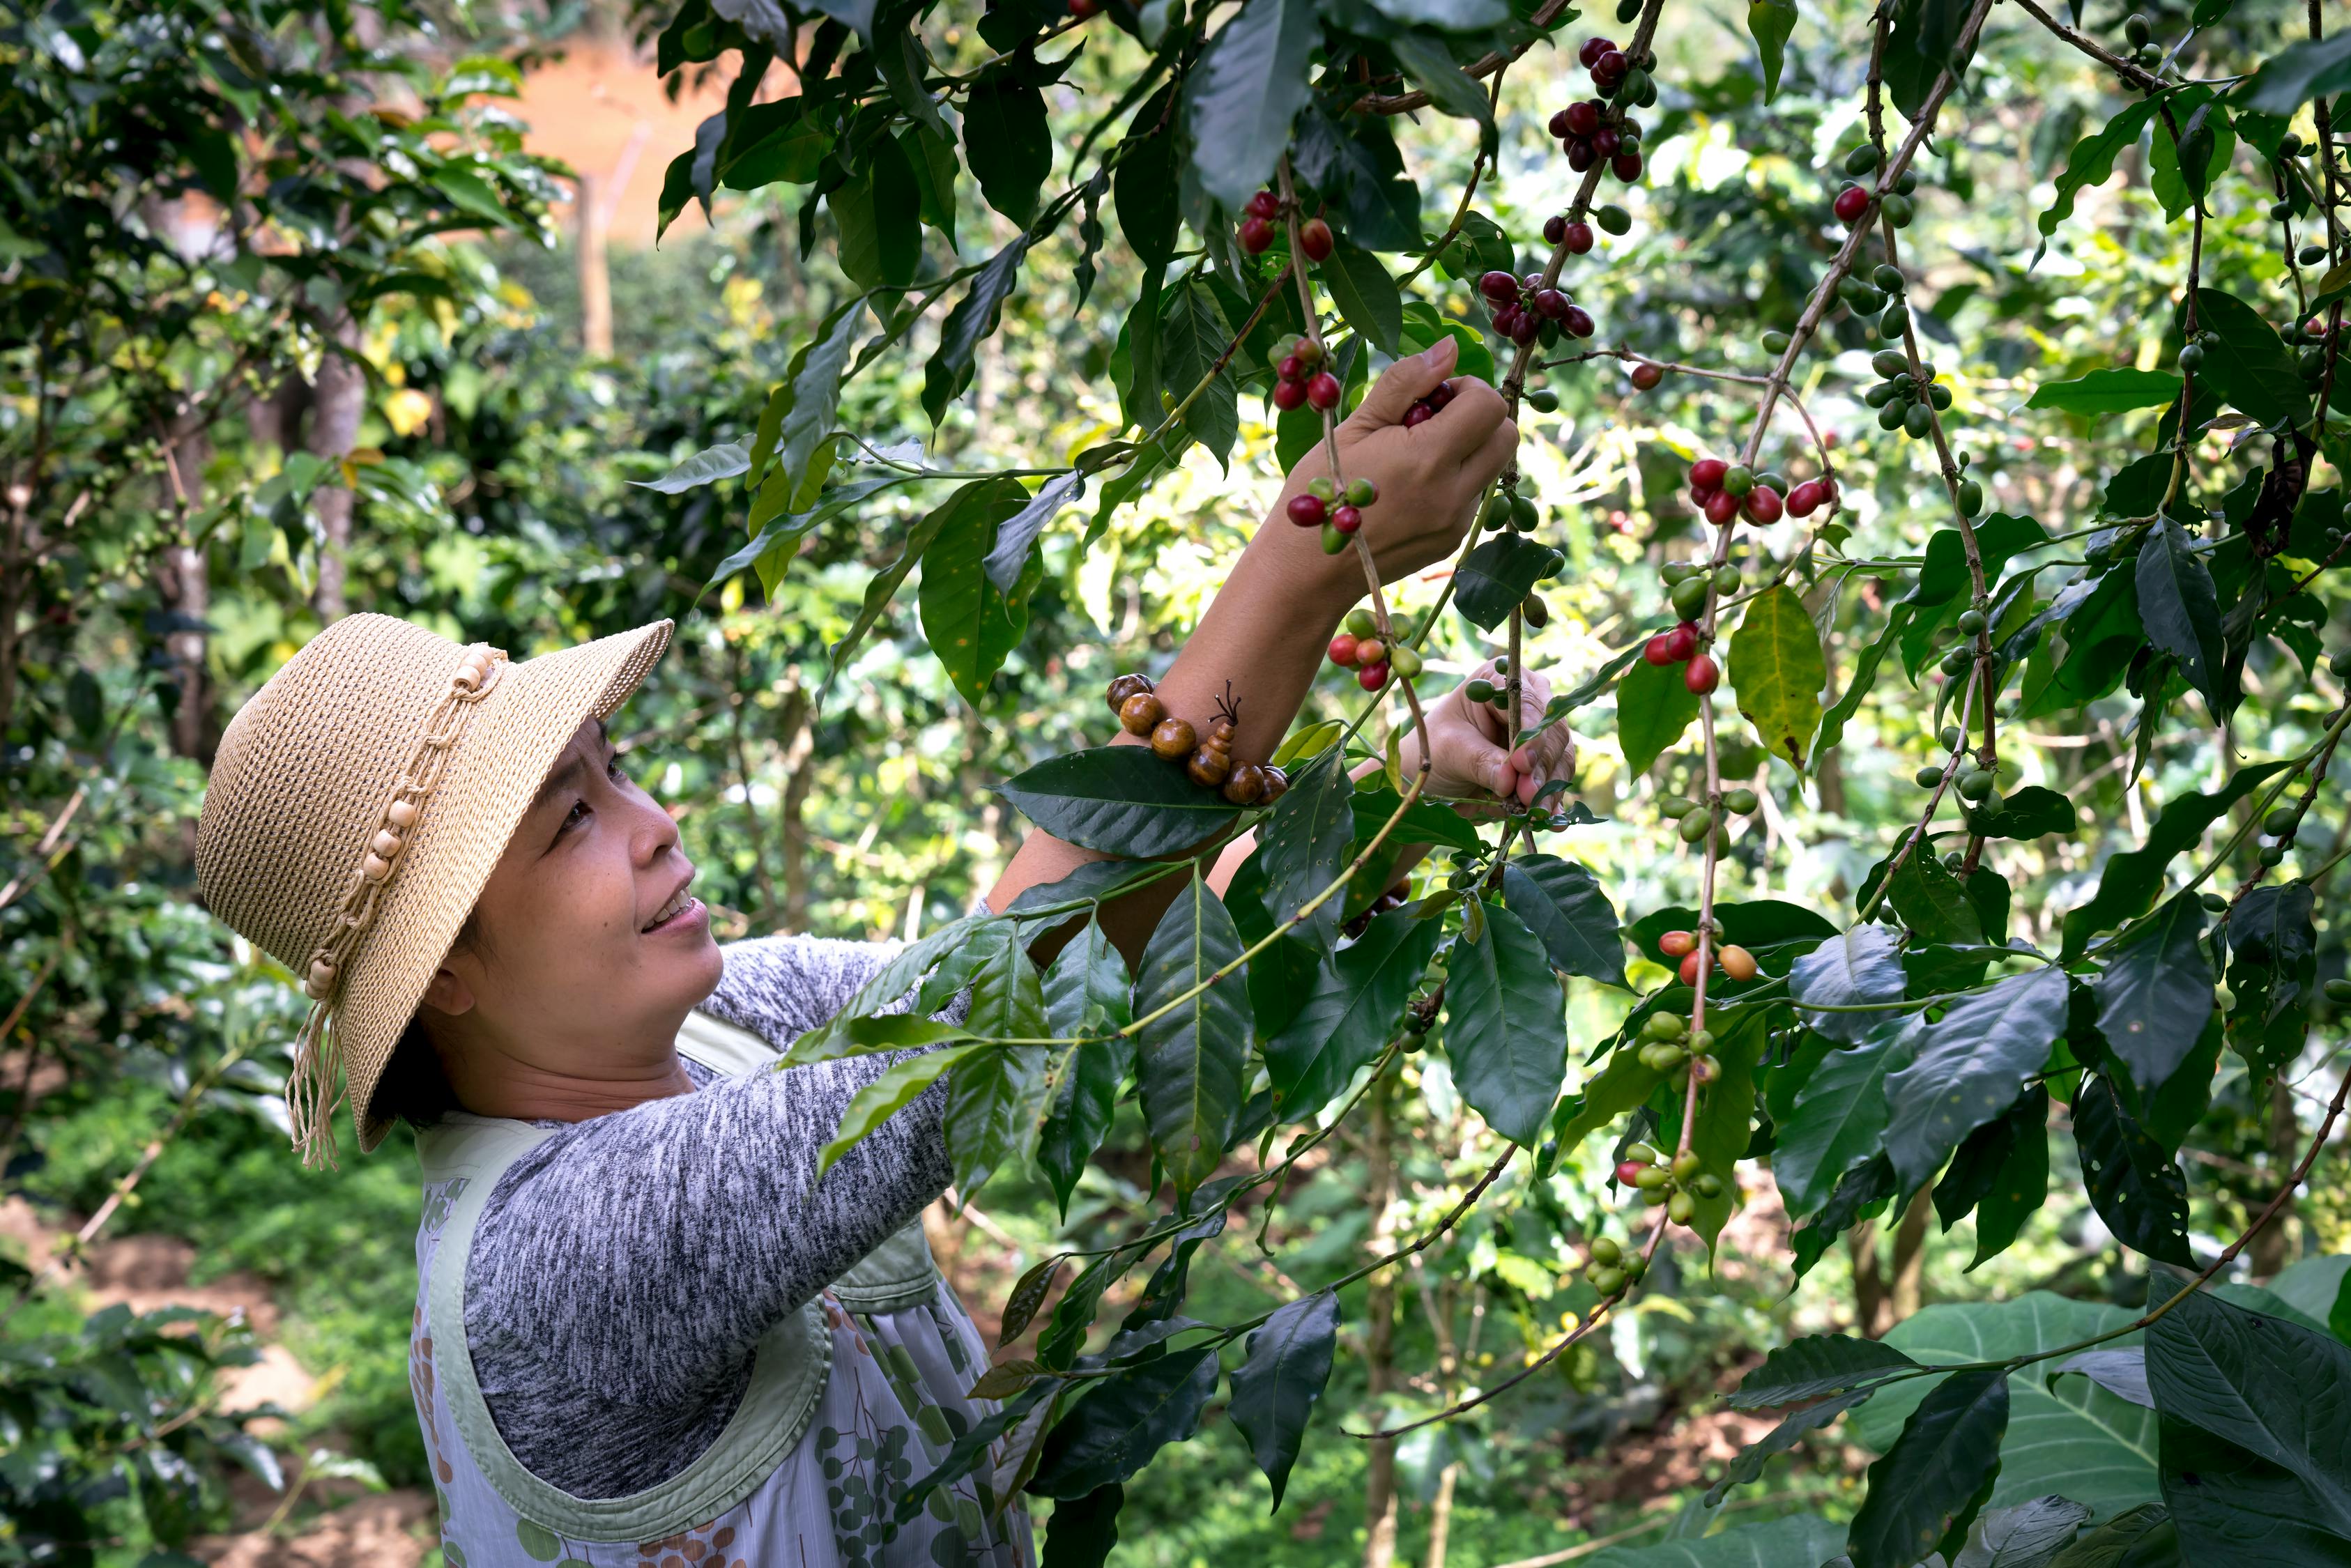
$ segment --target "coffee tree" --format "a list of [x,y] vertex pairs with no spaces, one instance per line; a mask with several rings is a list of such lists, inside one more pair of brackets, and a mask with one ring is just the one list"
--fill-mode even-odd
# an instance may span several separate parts
[[[1580,17],[1562,0],[1247,0],[1243,5],[1016,0],[967,23],[922,5],[691,0],[650,20],[665,75],[737,59],[728,104],[667,170],[664,221],[723,192],[792,186],[799,254],[830,253],[849,286],[795,352],[748,442],[704,451],[665,485],[743,484],[747,542],[719,570],[775,593],[809,542],[881,503],[925,499],[829,660],[837,676],[919,567],[919,624],[956,686],[976,703],[1020,642],[1057,532],[1101,533],[1196,444],[1227,461],[1249,396],[1261,398],[1280,464],[1313,476],[1286,516],[1364,567],[1364,599],[1331,646],[1362,706],[1294,733],[1268,765],[1233,758],[1223,719],[1167,713],[1141,674],[1113,685],[1105,718],[1150,741],[1044,758],[1000,790],[1036,826],[1110,858],[910,945],[787,1062],[908,1048],[845,1116],[834,1155],[945,1076],[958,1190],[1032,1160],[1064,1204],[1125,1095],[1147,1126],[1164,1210],[1113,1246],[1046,1259],[1010,1292],[1001,1343],[1040,1332],[978,1385],[1002,1401],[899,1506],[1008,1450],[1011,1486],[1051,1500],[1050,1559],[1098,1562],[1115,1542],[1124,1488],[1218,1397],[1280,1499],[1332,1364],[1343,1288],[1407,1261],[1480,1211],[1533,1202],[1592,1139],[1609,1150],[1569,1328],[1526,1364],[1416,1422],[1324,1439],[1384,1442],[1507,1398],[1650,1288],[1667,1249],[1707,1256],[1739,1207],[1776,1185],[1799,1280],[1855,1225],[1882,1214],[1972,1219],[1982,1262],[2066,1184],[2152,1271],[2144,1312],[2037,1294],[1999,1309],[1929,1308],[1889,1339],[1822,1333],[1775,1351],[1731,1402],[1792,1412],[1719,1477],[1708,1506],[1833,1421],[1881,1454],[1841,1549],[1854,1568],[1948,1563],[2335,1563],[2351,1552],[2350,1301],[2299,1304],[2223,1278],[2288,1205],[2343,1114],[2346,1079],[2233,1236],[2191,1239],[2179,1151],[2228,1053],[2261,1089],[2298,1075],[2351,987],[2320,976],[2325,883],[2346,850],[2304,840],[2350,711],[2324,653],[2346,527],[2337,351],[2351,263],[2333,94],[2351,88],[2351,42],[2307,18],[2199,0],[2191,13],[2062,20],[2032,0],[1887,0],[1836,40],[1855,79],[1793,176],[1755,343],[1681,345],[1656,308],[1609,320],[1602,270],[1656,240],[1735,255],[1750,241],[1682,189],[1651,189],[1653,155],[1708,107],[1658,74],[1663,0]],[[1682,846],[1693,901],[1640,909],[1557,846],[1596,815],[1556,792],[1480,823],[1434,800],[1396,743],[1425,722],[1428,655],[1470,626],[1499,656],[1467,695],[1520,716],[1527,643],[1624,506],[1543,505],[1526,462],[1504,472],[1436,600],[1409,617],[1384,591],[1361,524],[1381,504],[1332,435],[1378,363],[1445,337],[1527,420],[1619,375],[1635,398],[1681,389],[1689,422],[1638,458],[1653,537],[1619,552],[1617,641],[1525,733],[1614,699],[1615,802]],[[2054,120],[2044,246],[2123,163],[2171,220],[2148,298],[2159,354],[2114,352],[2041,379],[2024,406],[2070,419],[2071,443],[2022,440],[1933,357],[1963,296],[1905,236],[1926,201],[1970,197],[1970,81],[2049,40],[2095,63],[2109,97]],[[1499,1141],[1455,1204],[1363,1265],[1246,1322],[1186,1316],[1188,1268],[1243,1201],[1263,1204],[1424,1051]],[[922,406],[941,423],[1040,263],[1068,256],[1080,301],[1116,285],[1115,423],[1056,465],[948,470],[840,426],[843,383],[921,364]],[[1832,912],[1762,895],[1791,810],[1856,772],[1916,780],[1906,828],[1867,849]],[[2088,789],[2051,789],[2021,726],[2122,693],[2137,702],[2107,773],[2130,839],[2100,860]],[[1520,118],[1544,127],[1556,210],[1513,234],[1479,205]],[[1425,110],[1475,149],[1465,183],[1429,204],[1395,128]],[[2210,737],[2211,777],[2145,812],[2139,779],[2170,737]],[[1151,883],[1174,898],[1132,975],[1097,914]],[[1755,0],[1753,93],[1782,92],[1799,8]],[[1840,1547],[1801,1519],[1742,1531],[1737,1561],[1818,1562]],[[1620,1025],[1571,1052],[1563,976],[1628,993]],[[1576,61],[1569,100],[1513,103],[1514,78],[1559,56]],[[975,189],[1011,237],[967,262],[957,209]],[[1921,552],[1876,554],[1887,497],[1932,524]],[[2095,423],[2159,409],[2124,461],[2105,462]],[[1221,848],[1252,830],[1259,847],[1220,897],[1207,875]],[[2061,919],[2020,904],[2055,872],[2072,883]],[[2052,1116],[2072,1131],[2079,1175],[2049,1168]],[[1844,758],[1874,693],[1880,749]],[[1395,846],[1436,852],[1400,883]],[[2053,533],[2034,500],[2087,521]]]

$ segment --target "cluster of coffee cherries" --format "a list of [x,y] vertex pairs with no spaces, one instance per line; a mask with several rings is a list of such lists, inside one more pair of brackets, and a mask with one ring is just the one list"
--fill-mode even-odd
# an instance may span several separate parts
[[[1531,536],[1539,525],[1541,514],[1532,497],[1516,489],[1517,478],[1508,478],[1484,501],[1479,513],[1479,526],[1489,532],[1510,531]],[[1531,591],[1520,601],[1520,610],[1527,627],[1541,632],[1549,622],[1548,607],[1539,595]],[[1565,553],[1547,545],[1552,556],[1547,566],[1538,573],[1538,580],[1548,580],[1566,565]]]
[[[1760,808],[1760,799],[1750,788],[1740,787],[1722,791],[1715,803],[1694,800],[1671,793],[1658,797],[1657,805],[1661,814],[1675,821],[1677,835],[1684,843],[1695,847],[1722,830],[1728,816],[1748,816]],[[1684,983],[1695,983],[1695,936],[1689,932],[1669,932],[1661,940],[1661,947],[1671,956],[1680,958],[1689,954],[1683,966]],[[1717,947],[1718,960],[1731,953],[1743,953],[1743,949]],[[1743,979],[1750,976],[1734,973],[1732,977]],[[1751,975],[1752,959],[1746,960]]]
[[[1668,957],[1678,959],[1677,975],[1684,985],[1695,986],[1699,975],[1698,934],[1692,931],[1676,930],[1660,935],[1659,950]],[[1754,977],[1758,971],[1757,962],[1748,950],[1739,946],[1718,943],[1710,950],[1715,968],[1732,980],[1742,983]],[[1742,789],[1735,792],[1745,796],[1749,811],[1754,810],[1755,799],[1751,791]],[[1701,825],[1700,838],[1711,828],[1711,821]],[[1727,810],[1731,803],[1727,793],[1723,804]],[[1695,812],[1706,812],[1706,807],[1697,807]]]
[[1662,668],[1685,664],[1685,684],[1692,693],[1702,695],[1717,688],[1720,669],[1709,654],[1699,652],[1702,633],[1698,623],[1705,611],[1710,581],[1723,585],[1717,590],[1727,596],[1737,589],[1740,578],[1736,567],[1727,563],[1708,574],[1704,568],[1687,562],[1667,563],[1660,571],[1678,623],[1651,637],[1642,652],[1646,664]]
[[1656,102],[1656,90],[1651,74],[1656,66],[1655,51],[1645,51],[1637,60],[1611,39],[1596,36],[1586,38],[1578,49],[1578,62],[1590,73],[1595,92],[1604,99],[1645,108]]
[[1154,754],[1165,760],[1183,762],[1190,780],[1203,788],[1217,789],[1225,800],[1236,805],[1269,804],[1287,790],[1290,781],[1282,769],[1271,764],[1235,762],[1231,750],[1238,709],[1228,690],[1204,736],[1189,721],[1168,714],[1149,677],[1137,673],[1115,676],[1107,688],[1107,701],[1126,732],[1147,739]]
[[1416,427],[1449,405],[1456,394],[1453,383],[1449,381],[1441,382],[1428,393],[1417,399],[1407,409],[1401,422],[1405,428]]
[[1711,457],[1696,460],[1688,469],[1689,499],[1711,525],[1724,528],[1741,517],[1761,527],[1778,522],[1784,513],[1803,517],[1834,495],[1825,480],[1808,482],[1815,487],[1802,498],[1804,505],[1798,510],[1794,495],[1781,474],[1768,470],[1759,475],[1744,465]]
[[[1858,319],[1876,318],[1876,330],[1880,338],[1889,342],[1903,342],[1909,324],[1909,310],[1903,298],[1907,283],[1900,269],[1889,264],[1880,264],[1866,281],[1855,274],[1849,274],[1838,283],[1838,295]],[[1765,334],[1764,346],[1775,354],[1785,350],[1784,334]],[[1771,349],[1771,340],[1775,336],[1782,339],[1781,349]]]
[[[1948,780],[1971,815],[1995,816],[2001,808],[1995,768],[1984,766],[1972,752],[1959,752],[1965,737],[1957,725],[1946,725],[1937,737],[1945,754],[1959,753],[1956,762],[1927,764],[1917,770],[1913,779],[1922,789],[1934,789]],[[1944,669],[1955,678],[1964,674],[1974,661],[1974,650],[1962,644],[1945,655]]]
[[1491,706],[1507,716],[1510,704],[1508,680],[1510,665],[1508,654],[1497,654],[1492,661],[1495,679],[1474,678],[1466,683],[1463,693],[1469,702]]
[[[1663,1205],[1671,1222],[1687,1226],[1695,1219],[1697,1199],[1719,1197],[1726,1188],[1720,1177],[1702,1169],[1702,1159],[1692,1150],[1668,1157],[1646,1142],[1628,1145],[1615,1172],[1619,1183],[1638,1190],[1644,1202],[1652,1207]],[[1593,1279],[1594,1289],[1602,1289],[1601,1280]],[[1681,1047],[1675,1043],[1668,1048],[1680,1052]],[[1646,1061],[1650,1052],[1645,1048],[1642,1058]],[[1696,1038],[1706,1038],[1705,1030]]]
[[[2304,321],[2288,336],[2288,341],[2303,344],[2298,356],[2298,368],[2305,384],[2314,391],[2324,379],[2325,364],[2325,345],[2329,335],[2325,319],[2314,318]],[[2205,333],[2199,336],[2216,343],[2219,335]]]
[[1604,1297],[1614,1297],[1640,1279],[1646,1269],[1646,1262],[1639,1253],[1627,1251],[1612,1239],[1603,1236],[1591,1240],[1584,1278]]
[[1583,339],[1592,337],[1596,326],[1590,313],[1574,303],[1568,291],[1544,284],[1541,272],[1528,274],[1522,278],[1498,268],[1481,275],[1479,290],[1493,311],[1494,330],[1523,347],[1540,340],[1546,347],[1554,345],[1564,336]]
[[[1892,189],[1881,198],[1868,186],[1856,183],[1844,186],[1833,200],[1833,210],[1839,220],[1853,227],[1865,223],[1874,202],[1896,229],[1907,227],[1916,215],[1914,194],[1918,183],[1915,171],[1906,169],[1896,178]],[[1881,159],[1876,146],[1865,142],[1849,152],[1843,164],[1844,172],[1857,182],[1877,170]]]
[[1376,618],[1368,607],[1358,607],[1349,612],[1339,633],[1332,638],[1327,653],[1332,664],[1355,671],[1357,682],[1364,691],[1377,692],[1384,688],[1392,674],[1408,680],[1418,677],[1424,665],[1417,653],[1401,643],[1392,645],[1380,639]]
[[1571,170],[1581,174],[1604,161],[1617,180],[1628,183],[1639,178],[1644,167],[1639,122],[1599,99],[1579,100],[1556,112],[1548,122],[1551,133],[1561,140]]
[[[1261,189],[1246,203],[1243,219],[1237,228],[1237,240],[1244,251],[1254,256],[1268,250],[1276,236],[1275,221],[1281,215],[1281,200],[1273,191]],[[1334,236],[1327,223],[1319,216],[1305,220],[1299,227],[1298,244],[1309,261],[1319,263],[1328,258],[1333,249]]]
[[1288,412],[1305,405],[1323,412],[1336,408],[1343,394],[1340,380],[1324,367],[1326,352],[1321,342],[1302,334],[1287,338],[1277,344],[1268,360],[1277,377],[1270,399],[1277,409]]
[[1324,553],[1334,555],[1344,549],[1350,538],[1363,527],[1364,510],[1377,500],[1379,493],[1376,482],[1362,475],[1348,481],[1343,487],[1329,476],[1318,476],[1309,481],[1305,490],[1286,503],[1286,516],[1300,528],[1320,528]]

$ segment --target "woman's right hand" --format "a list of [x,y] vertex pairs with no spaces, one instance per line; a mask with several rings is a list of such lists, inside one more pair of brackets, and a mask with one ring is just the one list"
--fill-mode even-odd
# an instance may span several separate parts
[[[1465,538],[1480,497],[1512,459],[1519,435],[1499,392],[1474,377],[1458,379],[1450,402],[1435,415],[1408,429],[1403,420],[1415,402],[1447,380],[1458,358],[1458,341],[1447,335],[1426,351],[1399,359],[1379,376],[1357,409],[1334,430],[1342,470],[1348,479],[1367,476],[1378,486],[1378,501],[1364,510],[1364,529],[1384,582],[1396,580],[1447,558]],[[1292,533],[1319,552],[1317,536],[1287,522],[1285,507],[1312,479],[1329,474],[1328,454],[1319,442],[1290,475],[1266,527]],[[1362,572],[1351,551],[1330,559],[1351,587],[1345,597],[1351,601],[1362,592]]]

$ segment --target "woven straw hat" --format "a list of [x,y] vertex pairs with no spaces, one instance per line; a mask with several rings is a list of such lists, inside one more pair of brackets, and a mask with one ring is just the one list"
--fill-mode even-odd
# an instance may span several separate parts
[[361,1151],[373,1150],[390,1128],[370,1105],[372,1093],[420,999],[539,786],[584,720],[610,715],[635,688],[669,643],[673,623],[664,621],[516,664],[487,644],[463,645],[398,618],[361,613],[333,622],[297,653],[245,704],[223,735],[198,823],[195,861],[202,894],[214,915],[302,977],[315,1007],[300,1035],[287,1093],[295,1142],[310,1166],[333,1160],[337,1063],[349,1088]]

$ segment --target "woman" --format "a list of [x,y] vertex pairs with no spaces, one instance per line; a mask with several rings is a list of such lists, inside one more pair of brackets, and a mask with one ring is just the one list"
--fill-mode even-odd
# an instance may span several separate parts
[[[517,664],[384,616],[353,616],[325,630],[249,700],[225,735],[199,826],[197,866],[209,907],[303,977],[315,1003],[287,1096],[305,1158],[330,1158],[340,1071],[364,1152],[400,1117],[416,1123],[424,1187],[411,1379],[434,1470],[450,1568],[557,1561],[600,1564],[1028,1563],[1027,1519],[984,1466],[898,1526],[893,1506],[986,1408],[965,1396],[987,1359],[976,1331],[929,1260],[918,1217],[948,1184],[935,1087],[810,1186],[816,1155],[877,1059],[758,1071],[798,1034],[835,1016],[891,949],[792,936],[716,946],[671,819],[618,768],[603,723],[664,651],[668,622]],[[1234,755],[1268,756],[1293,718],[1329,636],[1364,589],[1355,556],[1326,558],[1311,530],[1263,527],[1157,690],[1171,713],[1205,721],[1227,683],[1244,695]],[[1452,368],[1452,340],[1390,367],[1338,434],[1348,472],[1375,478],[1383,497],[1364,527],[1386,578],[1444,559],[1517,441],[1497,392],[1470,380],[1437,417],[1407,429],[1405,413]],[[1508,755],[1497,717],[1454,692],[1431,716],[1436,790],[1523,800],[1567,761],[1564,732]],[[1032,832],[987,900],[994,910],[1091,857]],[[1138,954],[1170,894],[1137,893],[1102,913],[1114,941]],[[1271,517],[1306,483],[1293,474]]]

